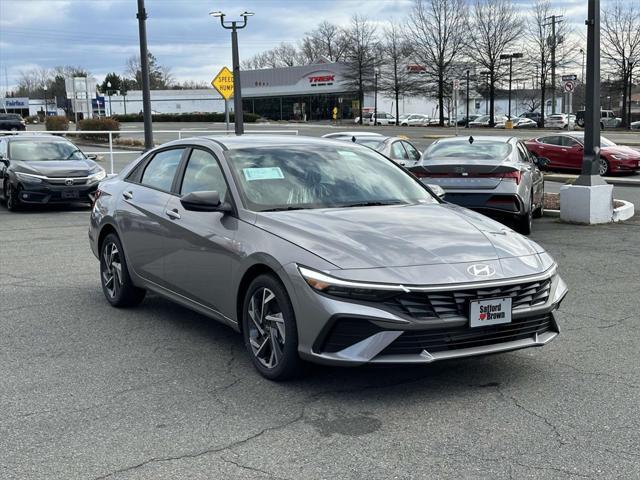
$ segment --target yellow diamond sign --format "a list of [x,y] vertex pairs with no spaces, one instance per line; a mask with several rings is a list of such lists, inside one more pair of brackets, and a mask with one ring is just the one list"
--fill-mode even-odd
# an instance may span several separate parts
[[214,78],[211,82],[211,85],[219,92],[222,97],[226,100],[230,99],[234,94],[234,89],[233,74],[225,65],[220,71]]

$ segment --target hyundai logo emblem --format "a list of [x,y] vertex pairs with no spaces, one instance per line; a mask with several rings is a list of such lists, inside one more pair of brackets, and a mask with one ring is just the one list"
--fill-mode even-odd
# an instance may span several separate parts
[[64,182],[66,186],[70,186],[74,184],[74,180],[70,178],[65,179],[65,182]]
[[484,264],[473,264],[468,267],[467,270],[471,275],[479,277],[490,277],[495,275],[496,271],[492,266]]

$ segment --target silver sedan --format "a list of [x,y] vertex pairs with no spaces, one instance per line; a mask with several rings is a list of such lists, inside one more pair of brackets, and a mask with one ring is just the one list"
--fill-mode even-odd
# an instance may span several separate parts
[[298,374],[304,361],[336,365],[391,364],[419,364],[545,345],[559,334],[555,312],[567,292],[554,260],[540,245],[475,212],[441,201],[404,169],[375,151],[360,145],[324,139],[286,136],[245,135],[236,137],[191,138],[172,142],[147,152],[116,176],[101,183],[92,212],[89,233],[91,248],[100,262],[100,280],[107,302],[119,308],[140,304],[147,290],[224,323],[242,334],[247,352],[258,371],[267,378],[281,380]]
[[535,157],[528,151],[523,142],[514,137],[485,136],[449,138],[438,140],[430,145],[417,163],[408,168],[426,183],[438,185],[446,191],[445,200],[495,216],[515,221],[515,228],[524,235],[531,232],[533,218],[541,217],[544,210],[544,179],[540,168],[549,164],[547,159]]

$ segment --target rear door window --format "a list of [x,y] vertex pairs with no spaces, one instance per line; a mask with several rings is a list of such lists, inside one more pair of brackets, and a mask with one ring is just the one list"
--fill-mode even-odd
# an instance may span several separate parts
[[142,185],[163,191],[170,192],[178,166],[179,166],[181,158],[184,152],[184,148],[177,148],[158,152],[146,166],[140,181]]
[[539,138],[538,140],[540,143],[557,146],[563,145],[562,144],[560,136],[555,135],[553,136],[548,136]]
[[402,142],[398,141],[397,141],[392,144],[391,149],[391,155],[392,159],[397,160],[405,160],[409,158],[409,157],[402,144]]
[[419,160],[421,155],[419,151],[411,144],[408,142],[402,141],[404,142],[402,142],[410,158],[415,160]]

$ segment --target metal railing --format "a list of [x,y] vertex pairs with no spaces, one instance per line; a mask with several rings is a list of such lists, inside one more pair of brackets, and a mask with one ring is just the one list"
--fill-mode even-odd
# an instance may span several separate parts
[[[50,134],[55,135],[108,135],[108,152],[100,151],[82,151],[86,154],[100,154],[109,153],[110,174],[114,174],[114,155],[123,155],[135,153],[143,153],[145,149],[133,149],[125,151],[114,151],[113,135],[127,135],[131,134],[135,135],[144,134],[144,130],[120,130],[116,131],[108,130],[93,131],[87,130],[73,130],[53,131],[40,130],[36,131],[12,131],[2,132],[2,134],[11,135],[46,135]],[[154,130],[154,134],[177,134],[177,139],[181,139],[193,137],[198,137],[203,135],[190,135],[194,134],[235,135],[234,131],[224,130]],[[299,131],[296,129],[277,130],[246,130],[244,134],[289,134],[298,135]],[[93,146],[99,146],[94,144]]]

